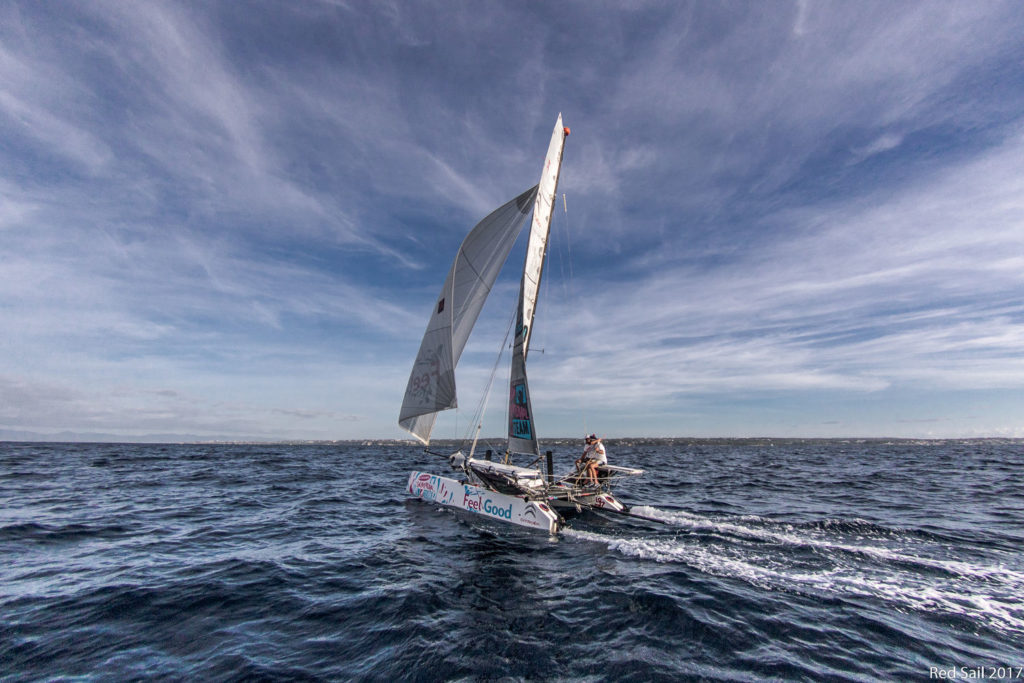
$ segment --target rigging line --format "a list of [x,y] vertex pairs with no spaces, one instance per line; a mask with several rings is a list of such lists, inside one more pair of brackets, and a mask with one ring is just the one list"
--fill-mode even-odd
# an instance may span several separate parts
[[476,444],[478,440],[483,418],[498,368],[504,355],[505,348],[507,345],[510,333],[514,324],[517,312],[513,312],[509,320],[504,337],[500,347],[494,364],[491,371],[484,393],[478,405],[463,441],[464,442],[469,440],[469,436],[476,425],[476,434],[473,439],[471,450],[475,450]]
[[[451,336],[455,330],[455,312],[456,304],[455,291],[455,282],[458,272],[459,259],[462,254],[462,248],[460,246],[452,266],[451,276],[452,275],[450,291],[448,295],[451,303],[449,307],[449,342]],[[453,379],[457,363],[455,351],[453,342],[449,344],[451,353],[450,359]],[[454,412],[454,430],[452,434],[456,439],[459,433],[458,424],[459,412],[456,399],[456,409]]]
[[[565,240],[569,273],[568,284],[568,298],[570,307],[578,313],[582,312],[582,302],[575,287],[575,282],[571,241],[571,232],[569,222],[569,216],[567,208],[566,194],[562,192],[564,220],[562,222]],[[585,435],[590,433],[587,422],[586,394],[584,391],[579,400],[579,409]]]
[[[504,426],[506,434],[505,441],[505,453],[504,458],[507,464],[509,456],[509,442],[507,437],[511,432],[510,427],[510,392],[504,403]],[[511,392],[512,370],[512,362],[506,364],[505,384],[507,391]],[[508,346],[510,350],[510,354],[514,352],[514,339]],[[518,307],[513,317],[518,318]]]
[[[559,263],[559,268],[562,286],[562,305],[570,309],[573,307],[571,285],[572,274],[571,261],[569,261],[569,277],[566,277],[566,262],[571,256],[571,246],[568,236],[567,211],[563,210],[564,218],[558,221],[564,236],[562,241],[565,245],[564,251],[561,247],[558,251]],[[563,209],[565,209],[565,193],[563,193]],[[557,196],[554,201],[557,203]]]
[[570,276],[569,281],[570,287],[573,283],[573,277],[574,277],[572,256],[571,243],[571,234],[569,228],[569,218],[567,208],[566,195],[563,191],[563,212],[564,214],[563,229],[565,233],[565,237],[568,263]]

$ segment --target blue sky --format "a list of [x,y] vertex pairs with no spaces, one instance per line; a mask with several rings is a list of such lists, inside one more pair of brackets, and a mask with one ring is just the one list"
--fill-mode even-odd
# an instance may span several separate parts
[[[3,3],[0,15],[0,430],[327,439],[404,437],[396,422],[404,387],[428,314],[458,243],[479,218],[535,183],[557,113],[569,127],[561,187],[569,212],[557,215],[530,361],[531,391],[541,438],[597,431],[610,436],[1024,436],[1024,29],[1024,6],[1017,2],[703,2],[691,3],[309,2]],[[435,436],[462,436],[495,358],[518,282],[518,249],[493,294],[459,367],[460,402],[469,409],[439,422]],[[493,402],[485,433],[501,433],[503,389]]]

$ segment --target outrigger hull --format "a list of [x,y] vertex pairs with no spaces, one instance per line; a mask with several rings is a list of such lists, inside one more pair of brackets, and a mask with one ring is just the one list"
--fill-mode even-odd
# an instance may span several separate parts
[[620,513],[628,512],[628,507],[608,492],[596,492],[576,493],[572,495],[560,495],[558,491],[548,498],[549,502],[556,510],[564,515],[573,511],[579,512],[585,509],[590,510],[605,510]]
[[409,494],[424,500],[482,515],[496,520],[545,531],[552,534],[557,533],[562,518],[543,501],[528,500],[521,496],[508,495],[431,473],[414,471],[410,475],[407,488]]

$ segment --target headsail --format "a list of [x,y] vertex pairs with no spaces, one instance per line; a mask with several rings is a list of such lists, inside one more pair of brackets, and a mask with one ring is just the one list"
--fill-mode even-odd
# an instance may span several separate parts
[[538,187],[533,187],[488,215],[468,234],[457,253],[433,310],[408,382],[398,423],[424,444],[428,443],[437,413],[457,406],[454,371],[469,336],[486,299],[522,227]]
[[543,268],[562,159],[564,142],[569,130],[563,127],[562,118],[559,113],[551,138],[534,204],[533,217],[521,283],[510,380],[508,448],[510,452],[540,454],[535,429],[526,373],[526,361]]

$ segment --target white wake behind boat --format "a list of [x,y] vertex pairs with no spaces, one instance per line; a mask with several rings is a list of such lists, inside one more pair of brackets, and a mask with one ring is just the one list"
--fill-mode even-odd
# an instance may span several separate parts
[[[473,228],[461,244],[433,309],[407,385],[398,423],[427,447],[438,412],[457,407],[455,368],[484,303],[532,208],[532,220],[518,298],[509,387],[507,448],[501,462],[474,458],[475,438],[468,457],[457,451],[448,460],[458,479],[416,470],[410,474],[407,489],[412,496],[510,523],[557,532],[567,514],[595,508],[625,513],[628,509],[609,492],[612,485],[622,477],[642,474],[641,470],[609,466],[601,467],[598,486],[584,486],[575,470],[562,477],[554,476],[549,450],[545,473],[536,465],[541,461],[526,373],[526,363],[559,179],[565,138],[570,134],[559,115],[549,144],[539,184],[496,209]],[[513,459],[525,456],[533,459],[528,466],[513,465]]]

